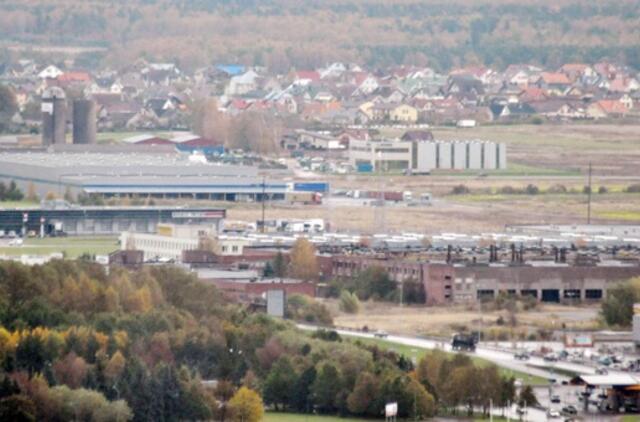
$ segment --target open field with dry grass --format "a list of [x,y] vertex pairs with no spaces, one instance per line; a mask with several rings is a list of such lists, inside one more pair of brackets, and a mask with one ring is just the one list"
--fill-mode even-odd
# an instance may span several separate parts
[[[384,330],[395,334],[448,336],[457,331],[463,326],[471,329],[496,327],[496,322],[500,316],[507,321],[508,315],[506,311],[489,310],[476,305],[469,307],[460,305],[443,307],[391,306],[387,303],[365,302],[359,314],[346,314],[339,311],[336,300],[327,300],[326,303],[334,315],[334,324],[339,327],[359,328],[366,326],[371,330]],[[597,327],[598,307],[590,306],[579,306],[549,305],[545,304],[528,311],[521,311],[516,314],[517,321],[516,330],[534,331],[539,329],[550,330],[561,327],[564,322],[567,328],[577,328],[584,329]]]

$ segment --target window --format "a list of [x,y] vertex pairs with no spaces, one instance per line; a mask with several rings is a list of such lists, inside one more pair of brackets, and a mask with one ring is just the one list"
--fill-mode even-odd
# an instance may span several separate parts
[[586,289],[585,292],[585,299],[602,299],[603,295],[603,293],[602,289]]

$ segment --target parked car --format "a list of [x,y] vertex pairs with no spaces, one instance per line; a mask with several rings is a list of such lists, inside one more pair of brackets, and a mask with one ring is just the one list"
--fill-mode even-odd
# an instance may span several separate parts
[[595,373],[599,375],[606,375],[608,374],[608,370],[606,368],[602,367],[598,367],[597,369],[596,367]]
[[558,360],[558,356],[554,353],[553,352],[545,355],[543,358],[544,361],[553,362],[557,362]]
[[374,337],[383,338],[384,338],[388,337],[388,333],[385,331],[379,330],[374,333]]
[[577,414],[577,409],[575,406],[571,405],[567,405],[562,408],[562,413],[567,415],[571,415],[572,416]]
[[518,360],[528,360],[530,357],[529,353],[526,351],[522,351],[514,354],[514,358]]
[[557,404],[561,402],[561,399],[559,395],[551,395],[550,399],[551,403]]
[[560,418],[560,416],[561,416],[559,411],[553,409],[549,409],[547,412],[547,417],[550,418]]

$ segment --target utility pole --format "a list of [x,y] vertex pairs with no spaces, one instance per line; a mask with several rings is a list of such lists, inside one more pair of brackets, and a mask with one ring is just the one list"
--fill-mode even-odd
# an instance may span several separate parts
[[266,191],[265,176],[263,176],[262,183],[262,208],[261,229],[261,233],[265,233],[266,229],[265,224],[265,217],[266,197]]
[[592,164],[593,163],[589,162],[588,175],[588,195],[587,224],[590,225],[591,223],[591,211],[592,189]]

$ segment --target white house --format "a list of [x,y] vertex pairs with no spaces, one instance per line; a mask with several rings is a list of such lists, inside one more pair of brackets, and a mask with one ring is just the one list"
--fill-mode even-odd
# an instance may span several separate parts
[[37,75],[41,79],[55,79],[62,75],[63,73],[59,68],[53,65],[49,65],[51,66],[48,66]]

